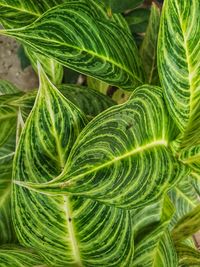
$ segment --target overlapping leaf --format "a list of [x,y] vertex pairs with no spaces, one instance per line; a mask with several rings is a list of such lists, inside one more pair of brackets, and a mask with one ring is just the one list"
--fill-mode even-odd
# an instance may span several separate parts
[[172,242],[170,234],[168,230],[168,226],[173,212],[173,208],[172,204],[167,197],[162,201],[150,206],[146,207],[140,211],[136,211],[133,217],[134,226],[135,232],[135,250],[134,261],[132,266],[139,267],[137,266],[154,267],[160,266],[167,267],[174,267],[178,266],[177,256],[175,250],[174,246]]
[[15,86],[9,82],[5,80],[0,80],[0,95],[11,94],[18,93],[20,90]]
[[[34,192],[25,188],[15,185],[13,189],[13,218],[17,234],[20,242],[26,246],[30,246],[38,249],[40,254],[44,257],[46,262],[54,266],[121,266],[122,263],[129,266],[132,261],[133,253],[133,233],[131,225],[131,218],[129,212],[100,204],[96,201],[74,196],[56,196],[54,197]],[[42,182],[51,180],[61,172],[65,163],[72,145],[87,121],[81,111],[77,108],[60,93],[47,79],[44,73],[40,73],[41,79],[40,89],[33,109],[24,127],[16,154],[14,166],[14,179],[23,181]]]
[[27,55],[32,65],[32,66],[36,73],[37,71],[37,61],[41,62],[42,65],[45,71],[48,75],[51,81],[56,85],[59,84],[57,85],[61,84],[63,77],[63,69],[62,65],[61,65],[54,60],[50,58],[46,57],[34,52],[30,49],[25,48],[26,55]]
[[149,19],[149,23],[146,32],[145,37],[142,44],[140,49],[140,53],[143,63],[148,83],[151,84],[159,85],[159,80],[157,68],[157,44],[158,34],[160,22],[160,11],[158,7],[153,2],[151,9],[151,14]]
[[105,10],[101,5],[92,0],[82,0],[78,1],[72,0],[64,4],[56,7],[48,11],[43,15],[39,19],[29,26],[19,29],[14,30],[0,31],[3,33],[15,37],[24,44],[30,47],[33,51],[53,58],[62,64],[73,69],[111,84],[128,90],[132,90],[143,82],[143,76],[141,64],[136,46],[129,32],[119,26],[119,23],[112,19],[110,19]]
[[37,254],[32,250],[23,248],[19,246],[15,246],[11,245],[12,246],[4,246],[0,247],[0,266],[5,267],[3,266],[10,267],[23,267],[21,266],[32,267],[39,266],[44,267],[48,267],[40,257],[38,254]]
[[195,189],[194,185],[193,184],[193,176],[188,176],[190,177],[186,177],[181,181],[175,187],[170,190],[169,195],[175,207],[175,212],[171,222],[170,225],[172,228],[177,222],[177,221],[190,212],[199,204],[199,196]]
[[113,107],[102,113],[93,120],[87,126],[81,133],[77,141],[73,147],[67,162],[61,175],[48,183],[40,184],[16,182],[24,186],[50,194],[62,194],[66,195],[71,193],[97,199],[102,202],[120,207],[131,208],[141,207],[149,204],[158,199],[167,190],[183,176],[187,174],[187,169],[174,158],[167,146],[170,139],[170,133],[172,129],[170,120],[167,113],[165,112],[161,89],[157,87],[144,86],[137,89],[130,100],[125,104]]
[[[5,28],[9,28],[13,29],[22,27],[28,25],[34,21],[47,10],[57,5],[62,4],[65,0],[41,0],[39,6],[37,0],[26,1],[24,0],[17,0],[13,1],[7,0],[0,0],[0,21]],[[54,60],[44,57],[37,53],[35,53],[30,49],[26,49],[26,53],[31,62],[34,69],[37,70],[37,59],[41,62],[46,72],[55,84],[60,84],[62,80],[63,74],[63,67]]]
[[183,1],[173,0],[165,0],[164,4],[160,30],[158,50],[159,68],[161,82],[163,86],[165,96],[170,113],[176,122],[179,128],[182,132],[182,148],[194,145],[199,144],[199,136],[200,122],[199,118],[200,110],[200,89],[199,91],[200,83],[200,44],[199,40],[200,32],[200,19],[199,15],[200,11],[200,2],[197,0],[187,0]]
[[64,2],[63,0],[41,0],[39,4],[37,0],[28,0],[30,1],[22,0],[0,0],[0,20],[3,25],[7,28],[19,28],[27,25],[31,23],[36,20],[39,16],[49,9],[55,6]]
[[179,267],[198,267],[200,264],[200,252],[197,250],[186,245],[180,243],[176,245],[176,249],[178,254],[179,262]]

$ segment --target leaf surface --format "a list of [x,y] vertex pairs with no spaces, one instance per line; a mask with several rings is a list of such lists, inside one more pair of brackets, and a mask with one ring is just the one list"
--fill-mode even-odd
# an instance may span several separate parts
[[25,45],[29,46],[33,51],[54,59],[58,62],[77,71],[104,81],[108,83],[131,91],[143,82],[143,73],[141,64],[137,49],[132,37],[129,32],[124,27],[120,27],[118,22],[108,16],[105,9],[99,4],[92,0],[82,0],[78,1],[72,0],[48,11],[32,24],[24,28],[13,30],[2,30],[1,33],[15,37]]
[[79,136],[71,151],[70,155],[62,173],[52,181],[43,184],[25,183],[18,181],[14,181],[21,185],[50,194],[67,194],[71,193],[99,200],[107,204],[114,205],[125,208],[138,208],[149,204],[157,200],[161,195],[178,181],[183,176],[187,174],[187,169],[174,158],[168,148],[168,142],[170,139],[170,120],[165,110],[161,89],[157,87],[144,86],[137,89],[133,94],[130,100],[124,104],[112,107],[102,113],[89,123]]
[[[48,264],[55,266],[121,266],[122,263],[128,266],[131,264],[134,250],[133,233],[131,225],[131,217],[129,211],[118,209],[104,205],[93,200],[86,199],[72,195],[68,196],[57,196],[53,197],[38,193],[16,185],[13,185],[13,219],[18,238],[23,245],[30,246],[38,250]],[[42,182],[51,180],[61,172],[66,161],[71,147],[87,122],[83,113],[68,100],[52,85],[43,72],[40,71],[40,89],[35,103],[32,112],[27,120],[20,139],[15,158],[14,165],[14,179],[23,181]]]
[[200,122],[199,118],[200,108],[200,60],[200,42],[199,38],[200,34],[200,19],[199,15],[200,11],[200,2],[197,0],[188,0],[184,1],[172,0],[166,0],[164,4],[161,23],[158,46],[158,58],[160,79],[164,90],[165,97],[169,111],[182,133],[182,141],[181,148],[185,148],[189,146],[199,144],[199,136]]
[[148,83],[150,84],[159,85],[159,79],[157,67],[157,44],[158,36],[160,21],[160,11],[159,7],[155,4],[153,3],[151,8],[151,12],[148,25],[145,36],[140,49],[140,53],[144,67]]
[[19,247],[21,246],[15,246],[12,245],[8,246],[4,246],[0,247],[0,262],[1,266],[12,267],[23,267],[21,266],[32,267],[40,266],[43,267],[48,267],[43,261],[38,254],[37,254],[32,250],[25,248]]

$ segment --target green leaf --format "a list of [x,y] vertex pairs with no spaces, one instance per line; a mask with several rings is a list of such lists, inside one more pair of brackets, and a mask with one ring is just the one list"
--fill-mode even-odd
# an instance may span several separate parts
[[[38,250],[48,264],[55,266],[120,266],[123,264],[130,266],[132,259],[134,250],[133,233],[130,213],[128,211],[103,205],[95,201],[73,196],[49,196],[32,191],[14,184],[13,189],[13,219],[18,238],[23,245],[32,247]],[[77,108],[58,91],[50,82],[40,69],[40,89],[32,111],[25,124],[16,153],[14,165],[14,179],[23,181],[42,182],[51,180],[60,173],[67,159],[71,147],[82,129],[87,122],[81,111]]]
[[176,250],[178,254],[179,262],[179,266],[182,267],[196,267],[200,266],[200,252],[196,249],[195,251],[195,249],[183,244],[180,243],[176,245]]
[[157,267],[157,266],[170,267],[176,266],[178,265],[176,252],[173,244],[168,230],[168,226],[174,210],[172,204],[166,196],[163,201],[155,204],[151,206],[148,206],[141,210],[140,212],[136,211],[133,217],[133,221],[136,225],[135,232],[135,250],[134,261],[132,266]]
[[11,201],[11,189],[12,167],[12,162],[14,154],[15,146],[15,135],[12,135],[9,139],[5,144],[0,146],[0,245],[6,243],[14,242],[16,238],[13,229],[13,227],[11,219],[11,213],[10,209]]
[[132,266],[135,267],[141,266],[144,267],[178,267],[178,261],[175,248],[172,240],[170,235],[168,231],[163,231],[162,226],[161,227],[161,228],[158,227],[148,235],[136,246],[135,251],[134,262]]
[[[62,84],[62,85],[57,86],[57,87],[63,95],[81,110],[84,112],[88,119],[91,119],[106,109],[116,104],[112,99],[107,96],[103,95],[95,90],[82,86]],[[32,108],[34,104],[37,92],[38,91],[33,91],[20,95],[16,95],[14,99],[9,99],[9,103],[10,105],[21,109],[24,120],[26,120],[26,119]],[[0,104],[1,102],[1,96],[0,98]]]
[[102,113],[90,122],[81,133],[73,147],[67,162],[61,175],[49,182],[43,184],[25,183],[18,181],[14,181],[23,186],[49,194],[67,195],[71,193],[95,199],[104,203],[124,208],[138,208],[150,204],[158,199],[183,176],[187,175],[188,170],[173,157],[168,147],[168,142],[170,139],[171,123],[167,113],[166,115],[161,89],[157,87],[148,86],[144,86],[135,90],[130,100],[122,105],[112,107]]
[[38,254],[36,254],[33,250],[25,248],[19,247],[21,246],[15,246],[12,245],[8,246],[4,246],[0,247],[0,263],[2,267],[4,266],[9,267],[20,267],[24,266],[29,267],[34,267],[38,266],[44,267],[48,267],[43,261]]
[[106,83],[96,79],[92,77],[87,77],[87,83],[88,87],[96,90],[105,95],[107,95],[107,91],[109,87],[109,84]]
[[[7,0],[0,0],[0,20],[6,29],[10,29],[19,28],[28,25],[37,19],[41,15],[46,11],[51,8],[64,2],[64,0],[52,0],[54,1],[46,0],[40,1],[39,6],[37,0],[32,0],[28,2],[24,0],[17,0],[13,1]],[[30,61],[35,71],[37,72],[37,60],[40,61],[45,71],[48,75],[54,84],[59,84],[62,82],[63,74],[63,67],[54,60],[47,57],[41,56],[40,54],[33,52],[29,47],[29,49],[25,47],[25,53]],[[22,57],[23,61],[21,61],[25,66],[30,62],[24,62],[25,55],[22,54],[24,53],[23,48],[19,50]]]
[[151,12],[147,9],[143,8],[138,8],[127,14],[125,18],[129,26],[132,33],[142,33],[146,32],[146,27],[147,29],[150,13]]
[[24,48],[22,45],[20,45],[17,51],[17,54],[20,61],[20,65],[22,70],[24,70],[31,64],[29,59],[25,53]]
[[12,30],[1,30],[1,33],[15,37],[28,47],[28,46],[34,51],[56,60],[60,63],[77,71],[122,88],[128,90],[132,90],[143,82],[143,73],[141,64],[137,49],[131,35],[123,28],[119,27],[119,23],[109,18],[104,8],[91,0],[81,0],[79,1],[70,1],[65,4],[56,7],[48,11],[31,25],[20,29]]
[[49,9],[55,6],[56,5],[63,3],[63,0],[43,0],[38,4],[38,0],[29,0],[28,2],[25,0],[0,0],[0,22],[7,28],[18,28],[23,27],[31,23],[36,20],[39,16]]
[[184,240],[197,232],[200,228],[200,205],[196,206],[191,212],[182,217],[175,226],[172,232],[173,238],[173,239],[175,243],[180,242]]
[[122,0],[124,1],[118,0],[104,0],[105,4],[106,2],[107,4],[111,9],[113,13],[114,12],[120,13],[126,11],[126,10],[135,8],[141,4],[142,4],[143,0]]
[[199,40],[200,32],[200,19],[199,15],[200,11],[200,2],[197,0],[187,0],[183,1],[173,0],[165,0],[163,9],[158,46],[158,58],[160,79],[163,87],[166,101],[171,115],[177,124],[183,135],[183,141],[181,145],[182,148],[193,145],[199,144],[199,136],[200,122],[199,118],[200,106],[200,92],[199,88],[200,84],[200,67],[199,63],[200,53],[200,44]]
[[25,48],[25,52],[31,62],[32,66],[36,73],[37,73],[37,61],[41,62],[41,64],[45,72],[53,83],[56,85],[59,84],[61,84],[63,77],[63,67],[59,63],[52,59],[41,55],[32,51],[31,49]]
[[150,84],[159,85],[159,78],[157,68],[157,44],[158,34],[160,22],[160,11],[159,7],[155,4],[153,2],[151,9],[151,14],[149,19],[149,23],[146,32],[145,37],[142,44],[140,49],[140,53],[144,67],[148,83]]
[[175,212],[173,217],[171,223],[170,227],[174,227],[174,226],[177,222],[179,220],[184,216],[193,210],[199,203],[199,196],[197,193],[193,184],[193,179],[191,176],[187,176],[189,177],[186,177],[178,183],[175,187],[170,190],[168,194],[171,200],[175,207]]
[[59,86],[58,87],[58,88],[64,96],[68,99],[73,103],[86,114],[86,116],[90,119],[96,116],[103,111],[112,106],[116,104],[112,99],[98,92],[97,91],[86,87],[74,85],[67,85],[63,84]]
[[0,95],[12,94],[20,92],[20,91],[16,86],[5,80],[0,80]]

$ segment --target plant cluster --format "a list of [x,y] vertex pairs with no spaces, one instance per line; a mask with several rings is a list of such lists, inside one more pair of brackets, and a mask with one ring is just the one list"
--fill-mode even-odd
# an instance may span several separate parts
[[[157,1],[127,0],[112,0],[108,1],[92,0],[0,0],[0,21],[3,27],[0,34],[16,38],[21,44],[25,53],[39,77],[39,89],[24,93],[8,81],[0,80],[0,267],[36,266],[137,267],[157,267],[200,266],[200,255],[193,236],[200,228],[200,77],[200,0],[165,0],[163,5]],[[83,86],[70,82],[82,74]]]

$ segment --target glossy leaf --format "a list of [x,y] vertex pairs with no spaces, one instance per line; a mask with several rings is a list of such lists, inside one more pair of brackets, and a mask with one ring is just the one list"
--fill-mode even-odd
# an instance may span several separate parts
[[[55,266],[121,266],[122,263],[128,266],[131,264],[133,255],[133,233],[131,225],[130,212],[103,205],[95,201],[74,196],[49,196],[15,185],[13,188],[13,218],[16,231],[20,242],[24,245],[36,248],[48,264]],[[87,121],[83,114],[52,85],[43,72],[40,71],[40,89],[33,109],[26,123],[20,139],[15,158],[14,167],[14,179],[23,181],[42,182],[49,181],[58,175],[62,170],[67,158],[72,145]]]
[[188,0],[184,1],[172,0],[166,0],[164,3],[159,37],[158,52],[158,57],[160,78],[164,91],[166,102],[171,115],[177,124],[182,133],[183,140],[181,146],[182,148],[193,145],[199,144],[199,136],[200,122],[199,118],[200,108],[200,95],[199,91],[200,83],[200,66],[199,62],[200,52],[200,44],[199,40],[200,32],[200,19],[199,15],[200,11],[200,2],[197,0]]
[[146,32],[145,37],[142,44],[140,49],[140,53],[144,67],[148,83],[150,84],[159,85],[159,78],[157,68],[157,44],[158,34],[160,22],[160,11],[159,7],[155,4],[153,2],[151,9],[151,14],[149,19],[149,23]]
[[43,261],[38,254],[37,254],[32,250],[20,247],[21,246],[15,246],[12,245],[8,246],[4,246],[0,247],[0,264],[2,267],[6,266],[7,267],[23,267],[21,266],[32,267],[40,266],[43,267],[48,267]]
[[63,171],[58,177],[51,181],[43,184],[25,183],[16,180],[15,183],[50,194],[67,195],[72,193],[74,194],[96,199],[107,204],[114,205],[125,208],[138,208],[150,204],[158,199],[166,191],[172,186],[183,176],[187,174],[187,170],[184,165],[179,163],[171,154],[167,146],[170,139],[171,124],[168,116],[165,112],[161,89],[157,87],[144,86],[137,89],[133,94],[131,99],[124,104],[109,109],[102,113],[89,123],[81,133],[71,152]]
[[140,60],[136,46],[129,32],[119,26],[119,23],[114,16],[113,20],[108,16],[105,9],[99,4],[92,0],[81,0],[77,2],[72,0],[48,11],[43,15],[39,19],[29,26],[20,29],[12,30],[1,30],[1,33],[15,37],[25,45],[29,46],[34,51],[56,60],[60,63],[75,70],[106,82],[131,91],[143,82],[143,73]]

